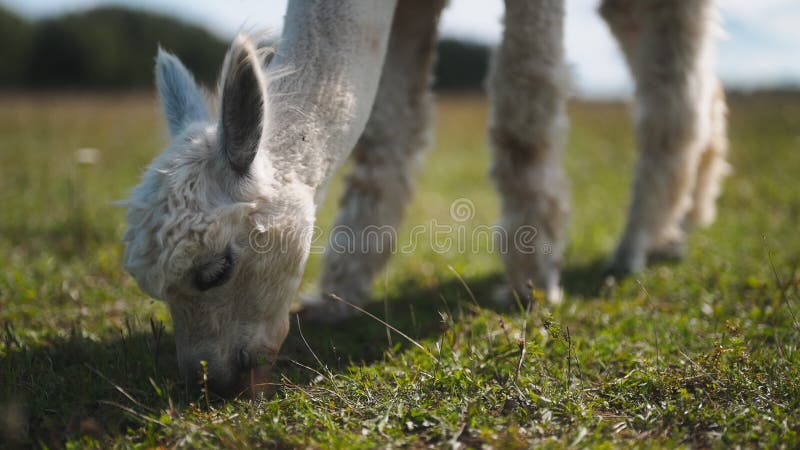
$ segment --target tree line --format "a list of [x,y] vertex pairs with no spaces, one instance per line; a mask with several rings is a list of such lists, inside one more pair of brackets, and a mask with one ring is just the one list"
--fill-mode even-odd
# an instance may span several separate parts
[[[103,7],[30,22],[8,10],[0,8],[0,88],[36,89],[41,88],[114,89],[147,88],[153,84],[153,61],[159,45],[178,55],[202,83],[209,85],[215,82],[228,42],[199,26],[185,23],[170,17],[149,12],[118,7]],[[443,90],[481,90],[489,59],[489,49],[482,44],[446,39],[440,41],[436,72],[436,88]]]

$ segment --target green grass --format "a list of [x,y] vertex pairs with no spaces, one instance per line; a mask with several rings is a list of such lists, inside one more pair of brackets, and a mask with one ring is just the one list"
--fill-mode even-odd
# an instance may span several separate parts
[[[503,279],[497,256],[486,253],[435,252],[423,241],[415,253],[398,255],[375,287],[376,302],[367,308],[421,343],[425,352],[364,315],[334,327],[295,323],[273,377],[276,392],[268,399],[224,401],[193,392],[178,377],[169,314],[164,306],[146,297],[120,266],[123,211],[111,203],[122,198],[163,143],[164,129],[154,99],[146,96],[8,96],[0,99],[0,430],[0,446],[99,447],[216,446],[335,447],[490,445],[496,448],[555,447],[762,447],[800,447],[800,234],[800,102],[796,96],[757,95],[732,100],[731,134],[734,175],[727,180],[717,223],[693,236],[687,259],[678,265],[658,265],[619,285],[606,285],[599,270],[622,226],[634,156],[628,110],[619,104],[574,104],[567,164],[573,183],[574,210],[565,265],[566,301],[560,306],[541,305],[530,313],[494,309],[488,299]],[[488,162],[484,133],[486,103],[480,98],[444,98],[439,109],[436,146],[428,155],[404,230],[432,221],[452,225],[448,207],[457,198],[471,199],[476,214],[466,227],[494,223],[498,212],[494,192],[486,177]],[[96,165],[75,164],[74,151],[85,146],[101,150]],[[329,226],[341,186],[335,182],[320,221]],[[310,261],[303,288],[309,289],[318,270],[319,257]]]

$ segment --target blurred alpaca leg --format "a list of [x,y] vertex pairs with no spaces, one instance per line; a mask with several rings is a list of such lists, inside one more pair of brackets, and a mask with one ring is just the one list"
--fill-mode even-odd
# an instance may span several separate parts
[[635,61],[641,26],[641,18],[636,15],[640,12],[636,9],[637,0],[603,0],[599,9],[600,14],[606,22],[612,34],[616,39],[622,51],[629,69],[633,72],[636,68]]
[[706,139],[697,163],[696,177],[692,197],[691,208],[678,224],[667,229],[681,229],[676,239],[675,233],[671,236],[667,233],[655,241],[648,249],[647,258],[653,260],[674,260],[682,258],[686,252],[685,238],[695,228],[708,226],[715,220],[717,211],[716,202],[721,193],[722,181],[730,171],[730,167],[726,160],[728,146],[727,127],[727,108],[724,91],[721,84],[717,81],[709,110],[710,126],[709,134]]
[[321,277],[319,281],[320,297],[304,300],[312,317],[332,321],[345,317],[354,311],[332,298],[331,293],[353,303],[362,303],[369,298],[374,277],[384,268],[396,243],[396,232],[412,193],[413,173],[423,150],[428,146],[431,124],[431,75],[435,52],[438,20],[445,0],[404,0],[398,2],[385,63],[375,103],[368,123],[351,159],[353,166],[349,176],[329,245],[324,258]]
[[564,0],[506,0],[503,40],[494,58],[489,82],[491,101],[490,135],[493,151],[493,162],[491,173],[500,195],[501,205],[500,225],[508,242],[499,245],[512,289],[523,299],[528,298],[532,287],[543,290],[552,301],[560,298],[559,275],[569,208],[568,184],[562,165],[562,159],[568,122],[566,108],[569,75],[564,63],[563,34]]
[[721,181],[730,171],[730,167],[726,160],[728,149],[727,120],[727,107],[725,95],[721,83],[717,82],[715,88],[710,110],[711,119],[711,127],[708,142],[700,158],[692,208],[687,217],[687,225],[703,227],[712,224],[716,217],[716,201],[721,193]]
[[701,176],[712,178],[715,189],[703,188],[703,200],[715,195],[721,159],[716,158],[720,151],[712,154],[711,169],[704,169],[700,163],[707,149],[721,145],[712,138],[716,114],[712,114],[718,83],[713,73],[713,38],[715,11],[712,0],[701,0],[677,4],[668,0],[651,0],[647,2],[632,2],[624,0],[606,0],[600,8],[626,55],[636,82],[637,99],[636,110],[637,143],[639,154],[633,186],[632,198],[626,229],[609,266],[610,273],[621,275],[641,270],[646,263],[647,253],[677,253],[682,249],[686,227],[692,219],[693,204],[698,198],[698,171],[702,171]]

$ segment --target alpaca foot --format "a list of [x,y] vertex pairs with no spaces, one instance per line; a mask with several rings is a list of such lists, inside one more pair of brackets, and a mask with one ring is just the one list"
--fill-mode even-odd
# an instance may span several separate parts
[[564,289],[560,286],[556,285],[551,287],[547,292],[546,297],[548,302],[552,305],[559,305],[563,302],[564,296]]
[[649,249],[647,255],[648,262],[676,262],[682,260],[686,253],[686,242],[679,240],[674,240],[672,241],[668,241],[655,246]]
[[490,298],[492,303],[499,307],[505,308],[516,307],[520,303],[524,306],[528,305],[532,298],[531,293],[543,292],[545,301],[552,305],[557,305],[562,303],[564,294],[562,289],[559,285],[554,285],[543,291],[541,290],[527,288],[523,290],[518,289],[513,290],[510,285],[504,284],[495,289]]
[[607,278],[609,277],[617,279],[625,278],[630,275],[641,272],[645,268],[646,262],[646,252],[623,245],[621,245],[614,254],[604,270],[604,277]]
[[345,320],[355,315],[356,310],[350,306],[328,295],[317,295],[301,296],[300,308],[297,313],[301,320],[307,322],[323,324],[334,324]]

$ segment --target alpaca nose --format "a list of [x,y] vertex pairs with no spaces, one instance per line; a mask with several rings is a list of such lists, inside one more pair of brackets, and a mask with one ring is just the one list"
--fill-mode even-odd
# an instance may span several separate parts
[[248,393],[263,393],[267,375],[267,366],[258,367],[258,359],[249,351],[241,349],[226,361],[204,357],[200,355],[182,360],[180,365],[184,376],[191,387],[201,390],[205,388],[222,397],[233,397]]
[[229,397],[237,394],[236,390],[240,371],[238,359],[232,362],[210,357],[210,355],[194,355],[181,359],[179,366],[184,378],[191,388],[198,390],[202,390],[207,389],[217,395],[224,397]]
[[268,374],[274,360],[274,355],[268,352],[268,356],[261,355],[259,356],[247,350],[243,349],[239,352],[238,358],[240,375],[239,376],[242,387],[239,391],[254,394],[259,394],[267,392],[268,388]]

